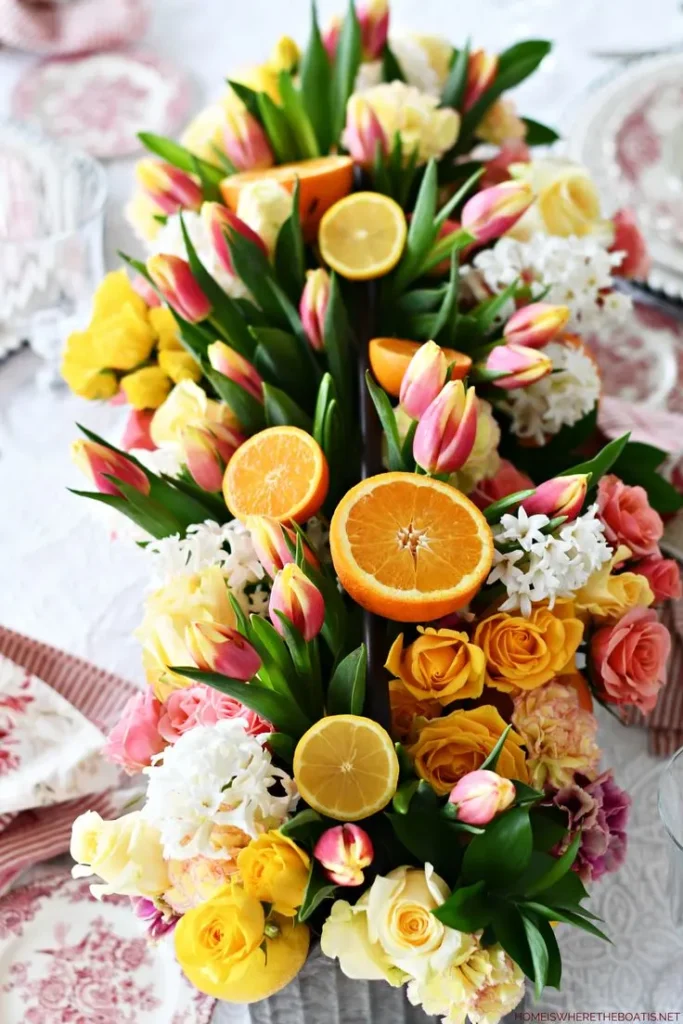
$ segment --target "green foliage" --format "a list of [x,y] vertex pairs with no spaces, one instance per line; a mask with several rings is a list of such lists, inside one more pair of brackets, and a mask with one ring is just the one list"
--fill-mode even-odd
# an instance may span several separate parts
[[337,666],[330,681],[327,693],[326,708],[329,715],[345,714],[362,715],[365,697],[367,664],[367,649],[363,643],[357,648],[348,654]]
[[345,124],[347,102],[353,91],[362,56],[360,27],[353,0],[349,0],[349,7],[340,31],[332,76],[332,142],[338,142]]
[[384,46],[382,53],[382,78],[384,82],[399,81],[405,81],[401,68],[387,41]]
[[256,398],[240,385],[214,369],[205,361],[203,367],[204,374],[216,393],[230,408],[235,414],[245,432],[250,435],[262,430],[266,424],[263,405]]
[[464,47],[457,52],[451,66],[450,72],[442,92],[441,105],[460,109],[464,96],[467,80],[470,51],[470,44],[468,40]]
[[263,390],[266,425],[271,426],[293,425],[310,433],[312,429],[312,421],[309,415],[284,391],[271,384],[263,383]]
[[172,140],[152,133],[142,132],[137,135],[144,146],[157,156],[186,173],[195,174],[200,180],[205,199],[212,201],[223,201],[218,186],[226,175],[226,170],[196,156],[186,148]]
[[487,521],[491,524],[498,523],[504,513],[517,506],[523,501],[535,493],[535,488],[515,492],[490,504],[484,511],[484,515]]
[[324,900],[332,897],[337,889],[337,885],[329,881],[317,861],[312,860],[307,884],[302,904],[297,913],[298,920],[302,922],[307,920]]
[[629,485],[640,485],[647,491],[649,502],[655,510],[664,515],[674,513],[683,507],[683,495],[657,471],[666,457],[666,453],[653,446],[638,442],[627,442],[613,466],[613,472]]
[[302,56],[299,70],[301,98],[315,132],[320,152],[327,154],[334,140],[332,126],[332,73],[328,56],[321,38],[315,3],[312,3],[311,33],[307,47]]
[[293,192],[292,212],[281,228],[276,241],[275,258],[275,275],[292,302],[298,306],[305,283],[305,257],[299,205],[300,183],[297,177]]
[[524,140],[528,146],[545,145],[550,145],[560,138],[559,134],[551,127],[529,118],[522,118],[526,126],[526,135]]
[[365,377],[367,386],[369,391],[387,441],[388,466],[391,471],[400,471],[405,469],[399,435],[393,408],[386,393],[374,380],[368,369]]
[[279,90],[284,114],[289,124],[294,140],[298,159],[309,159],[319,157],[321,153],[314,128],[301,94],[294,84],[290,73],[282,70],[279,75]]

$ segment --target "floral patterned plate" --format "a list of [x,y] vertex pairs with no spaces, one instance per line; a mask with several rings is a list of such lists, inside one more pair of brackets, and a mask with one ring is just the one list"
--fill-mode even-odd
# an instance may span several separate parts
[[0,1020],[5,1024],[162,1024],[208,1024],[215,1001],[194,990],[184,979],[173,956],[172,943],[149,944],[126,898],[114,897],[98,903],[90,894],[88,881],[75,880],[65,871],[10,892],[0,903]]

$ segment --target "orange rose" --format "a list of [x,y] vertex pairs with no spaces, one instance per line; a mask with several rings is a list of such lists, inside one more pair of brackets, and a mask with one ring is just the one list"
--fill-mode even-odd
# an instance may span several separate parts
[[419,626],[418,631],[421,635],[407,647],[403,647],[403,634],[399,635],[392,646],[386,662],[386,668],[400,679],[417,700],[432,699],[445,706],[457,699],[475,698],[481,695],[484,681],[485,661],[482,650],[470,641],[466,633],[447,628],[439,629]]
[[389,696],[391,709],[392,735],[394,739],[404,741],[414,738],[416,718],[432,719],[441,713],[441,705],[436,700],[418,700],[400,679],[390,680],[389,687]]

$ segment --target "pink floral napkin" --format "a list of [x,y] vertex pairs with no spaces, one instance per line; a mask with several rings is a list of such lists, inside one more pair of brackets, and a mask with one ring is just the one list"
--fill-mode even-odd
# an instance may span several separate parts
[[144,31],[147,19],[147,0],[38,0],[0,0],[0,44],[26,51],[49,55],[63,55],[90,52],[121,45],[140,37]]

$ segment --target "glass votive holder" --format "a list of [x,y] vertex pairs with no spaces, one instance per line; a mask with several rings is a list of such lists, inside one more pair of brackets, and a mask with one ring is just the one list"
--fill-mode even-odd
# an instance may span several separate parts
[[660,816],[669,840],[669,888],[671,899],[671,910],[673,921],[677,928],[683,929],[683,746],[673,756],[662,772],[659,786],[658,803]]

